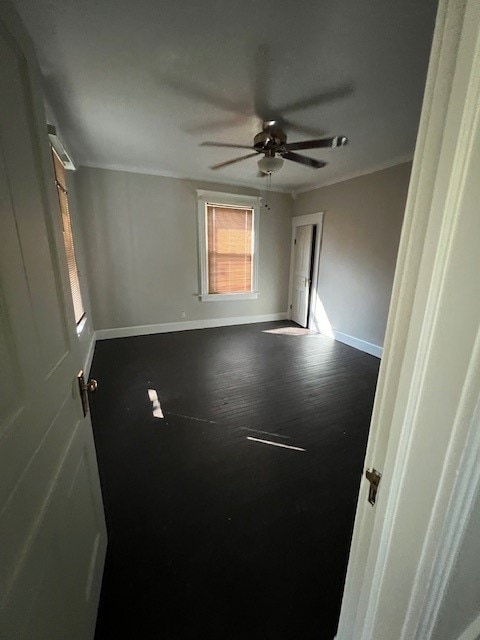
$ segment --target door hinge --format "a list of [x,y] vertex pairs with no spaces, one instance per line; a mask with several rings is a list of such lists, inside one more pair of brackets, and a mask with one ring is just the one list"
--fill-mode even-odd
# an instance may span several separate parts
[[297,242],[297,241],[295,237],[294,242],[295,246]]
[[368,496],[368,501],[372,506],[375,504],[379,485],[382,474],[373,468],[374,469],[367,469],[365,475],[370,484]]
[[290,310],[292,310],[292,304],[290,304]]

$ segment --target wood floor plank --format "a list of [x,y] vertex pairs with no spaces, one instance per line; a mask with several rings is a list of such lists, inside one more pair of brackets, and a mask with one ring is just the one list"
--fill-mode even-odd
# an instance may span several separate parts
[[[291,335],[292,322],[276,322],[101,341],[97,345],[91,374],[100,384],[91,408],[109,535],[109,545],[95,640],[118,638],[177,640],[203,639],[254,640],[332,639],[336,632],[358,490],[380,360],[323,336],[311,334]],[[152,391],[157,394],[163,418],[155,417]],[[294,448],[275,446],[268,441]]]

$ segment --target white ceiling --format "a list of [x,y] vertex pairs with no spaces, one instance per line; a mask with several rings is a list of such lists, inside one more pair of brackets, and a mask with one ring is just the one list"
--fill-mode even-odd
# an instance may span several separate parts
[[[283,117],[306,130],[287,129],[289,141],[339,134],[348,136],[351,145],[335,150],[315,150],[304,153],[328,161],[328,167],[318,170],[288,162],[274,175],[272,188],[294,191],[332,182],[404,161],[413,154],[437,2],[428,0],[14,0],[37,48],[47,97],[76,163],[262,187],[264,180],[258,177],[255,157],[219,171],[211,171],[208,166],[249,152],[242,150],[198,147],[206,139],[248,145],[260,129],[261,117]],[[320,102],[317,97],[332,90],[338,97]]]

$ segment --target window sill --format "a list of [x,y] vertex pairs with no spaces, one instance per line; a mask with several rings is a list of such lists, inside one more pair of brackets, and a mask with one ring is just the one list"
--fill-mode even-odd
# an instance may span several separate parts
[[251,292],[247,293],[225,294],[200,294],[199,297],[200,301],[205,302],[212,302],[233,301],[250,300],[257,299],[259,294],[258,292]]

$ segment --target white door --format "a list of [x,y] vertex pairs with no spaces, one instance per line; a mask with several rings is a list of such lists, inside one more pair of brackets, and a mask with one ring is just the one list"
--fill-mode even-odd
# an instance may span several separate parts
[[[480,270],[479,266],[480,244],[480,113],[479,109],[480,7],[477,0],[441,0],[438,15],[401,242],[365,467],[375,467],[383,473],[375,507],[367,503],[368,482],[362,481],[337,640],[451,640],[480,638],[480,609],[461,571],[465,566],[477,585],[480,568],[479,536],[476,530],[473,553],[463,542],[474,503],[475,491],[480,491],[478,414],[474,413],[480,395]],[[449,585],[453,585],[454,597],[448,602]]]
[[313,225],[306,225],[296,227],[296,232],[294,248],[294,264],[293,281],[292,304],[292,320],[303,327],[307,327],[309,306],[310,288],[311,283],[310,280],[313,232]]
[[75,377],[81,367],[52,169],[36,66],[31,45],[16,15],[8,4],[2,3],[0,12],[0,410],[0,639],[5,640],[85,640],[93,636],[106,544],[106,532],[96,459],[89,417],[84,419]]

